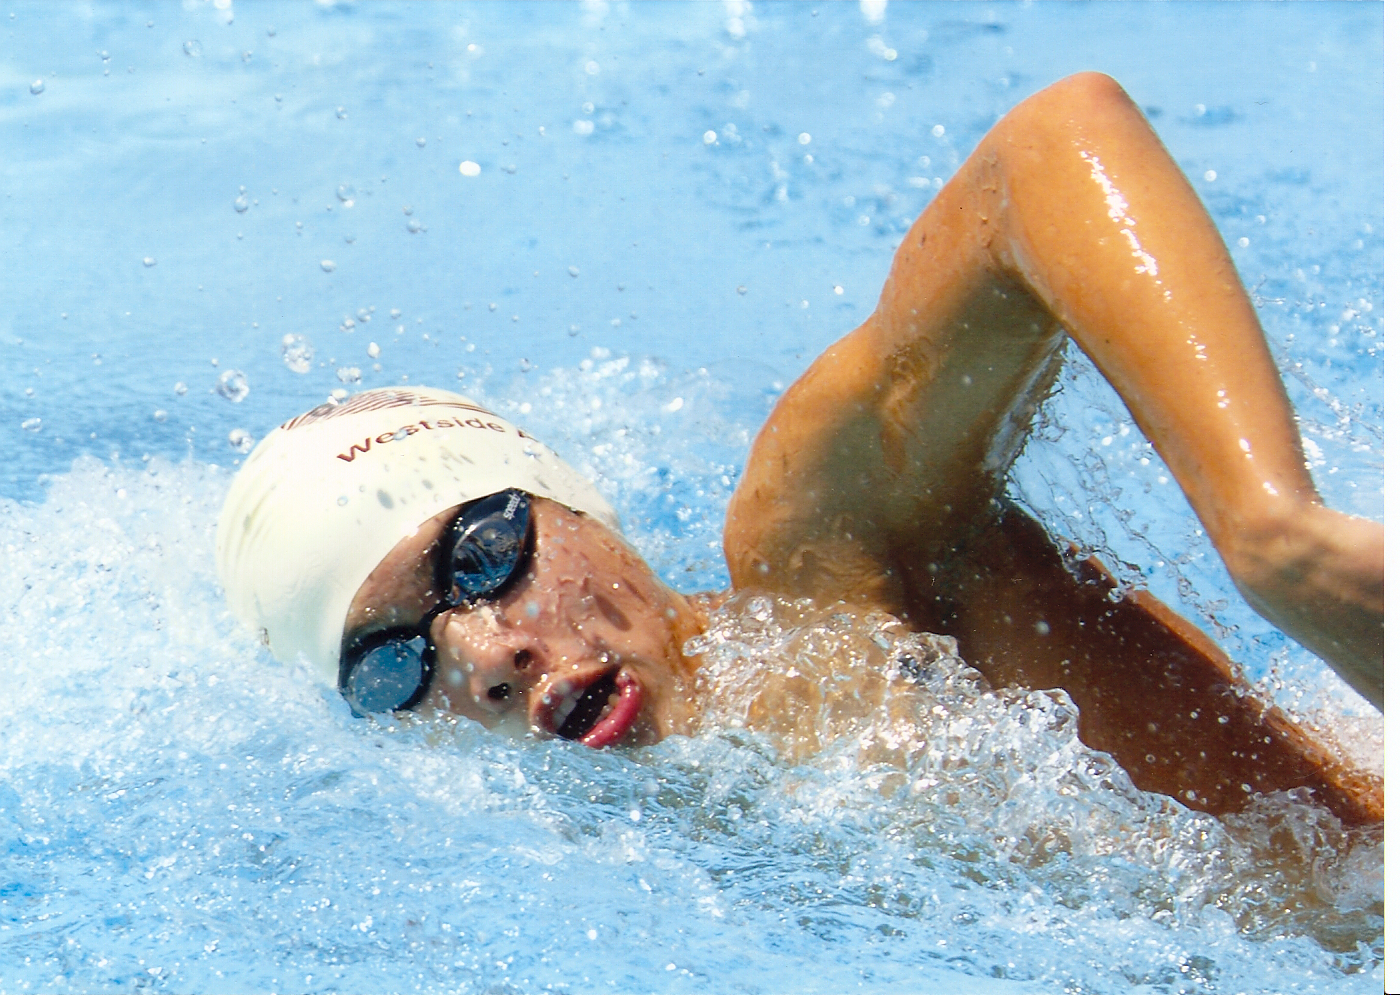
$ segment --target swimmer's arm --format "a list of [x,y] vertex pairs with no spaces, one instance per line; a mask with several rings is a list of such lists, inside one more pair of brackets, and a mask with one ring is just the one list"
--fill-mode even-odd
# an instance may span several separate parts
[[1081,73],[1026,99],[997,124],[916,222],[901,245],[876,311],[862,326],[831,347],[784,396],[756,442],[726,524],[726,552],[736,586],[755,585],[830,600],[852,596],[892,605],[907,603],[915,587],[937,586],[937,570],[970,533],[991,523],[989,512],[1033,413],[1054,378],[1062,329],[1075,339],[1117,390],[1182,487],[1246,599],[1270,620],[1320,655],[1374,704],[1380,706],[1383,584],[1381,526],[1324,509],[1304,465],[1296,425],[1255,315],[1221,238],[1186,180],[1132,102],[1110,78]]

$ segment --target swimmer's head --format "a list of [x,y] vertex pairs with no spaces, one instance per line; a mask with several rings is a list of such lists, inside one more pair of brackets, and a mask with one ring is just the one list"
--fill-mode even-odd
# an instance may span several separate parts
[[338,404],[326,403],[279,426],[255,448],[235,478],[219,520],[216,546],[219,577],[235,615],[261,631],[275,658],[289,662],[302,656],[327,683],[337,684],[345,618],[357,591],[390,551],[432,517],[450,508],[512,487],[554,501],[617,529],[616,513],[588,481],[545,446],[505,420],[458,394],[425,388],[389,388],[365,392]]

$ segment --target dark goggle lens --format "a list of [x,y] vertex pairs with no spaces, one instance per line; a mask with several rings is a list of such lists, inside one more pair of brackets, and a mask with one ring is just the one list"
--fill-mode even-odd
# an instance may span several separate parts
[[431,672],[427,643],[421,636],[405,634],[397,638],[390,638],[364,649],[352,662],[344,683],[343,693],[354,710],[360,714],[391,712],[409,707],[421,696]]
[[454,605],[487,597],[503,588],[521,566],[526,557],[530,533],[530,506],[527,494],[509,489],[466,506],[449,527],[444,537],[445,548],[438,565],[438,584],[447,593],[446,600]]

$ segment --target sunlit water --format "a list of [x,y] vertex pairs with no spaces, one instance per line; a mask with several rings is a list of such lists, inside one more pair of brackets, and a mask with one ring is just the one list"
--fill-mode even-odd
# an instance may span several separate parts
[[[17,5],[0,11],[6,312],[0,315],[5,642],[10,650],[0,753],[0,988],[7,990],[617,990],[1378,991],[1382,950],[1380,834],[1347,832],[1304,798],[1262,798],[1245,814],[1220,821],[1135,789],[1111,761],[1077,743],[1073,708],[1056,694],[988,690],[945,642],[893,622],[740,595],[701,641],[704,728],[645,750],[594,752],[565,742],[513,741],[443,717],[366,723],[299,667],[278,665],[227,615],[212,570],[213,523],[243,442],[339,390],[409,381],[458,386],[535,430],[598,480],[648,559],[683,591],[725,587],[719,529],[748,441],[783,385],[871,308],[898,235],[997,116],[1034,89],[1080,67],[1113,72],[1139,100],[1214,214],[1270,332],[1321,488],[1339,508],[1381,515],[1380,11],[1366,6],[1075,8],[895,5],[876,21],[855,7],[195,5]],[[1378,721],[1313,658],[1253,617],[1235,593],[1164,468],[1087,362],[1077,357],[1015,472],[1016,493],[1048,522],[1198,620],[1286,705],[1377,766]]]

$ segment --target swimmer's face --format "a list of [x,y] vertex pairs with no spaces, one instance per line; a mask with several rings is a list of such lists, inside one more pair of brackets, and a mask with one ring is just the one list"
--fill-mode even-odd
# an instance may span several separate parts
[[[531,498],[535,534],[534,551],[525,570],[499,596],[480,604],[451,609],[435,618],[429,631],[437,652],[435,673],[420,709],[440,708],[476,719],[489,727],[501,726],[580,740],[590,746],[650,743],[674,732],[688,731],[694,722],[692,663],[680,652],[685,640],[701,631],[701,619],[685,598],[663,585],[636,553],[608,527],[551,500]],[[345,642],[379,629],[414,625],[442,599],[432,571],[442,534],[460,509],[455,507],[438,514],[397,545],[359,588],[346,619]]]

